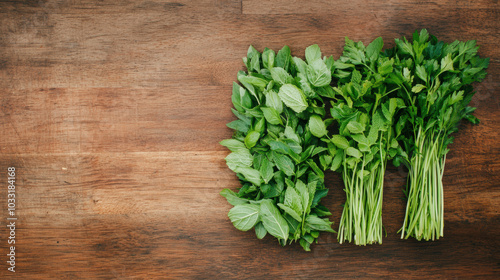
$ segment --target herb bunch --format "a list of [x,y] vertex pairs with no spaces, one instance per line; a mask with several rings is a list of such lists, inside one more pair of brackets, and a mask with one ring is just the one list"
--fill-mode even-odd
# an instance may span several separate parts
[[317,44],[306,48],[306,61],[291,55],[289,47],[285,46],[276,54],[273,50],[266,48],[262,54],[251,46],[244,61],[248,72],[239,71],[237,77],[241,85],[233,84],[232,102],[234,106],[233,113],[238,119],[226,125],[235,131],[232,138],[220,142],[232,152],[226,157],[227,166],[236,173],[242,185],[236,193],[227,188],[220,192],[233,207],[227,215],[238,230],[247,231],[254,228],[257,238],[262,239],[268,233],[277,238],[281,245],[297,240],[307,252],[322,231],[333,232],[332,223],[325,216],[331,215],[327,208],[320,204],[320,200],[328,194],[324,184],[324,170],[328,168],[332,159],[324,142],[319,139],[328,133],[323,119],[326,114],[322,96],[331,96],[333,92],[330,84],[332,75],[333,57],[323,58]]
[[398,125],[403,128],[403,133],[397,137],[409,156],[397,156],[394,165],[405,164],[410,168],[406,193],[408,198],[404,223],[401,229],[401,238],[407,238],[411,236],[419,240],[435,240],[443,236],[444,222],[444,202],[442,181],[448,147],[453,141],[452,133],[457,131],[461,120],[466,119],[476,124],[480,121],[470,113],[476,109],[468,106],[475,92],[470,84],[484,79],[489,62],[488,58],[480,58],[477,54],[478,48],[475,41],[462,42],[458,41],[448,44],[438,40],[424,29],[414,33],[412,43],[405,38],[395,40],[396,46],[392,49],[386,51],[386,55],[395,60],[394,69],[388,82],[400,88],[396,91],[397,96],[403,100],[407,109],[400,111]]
[[339,227],[338,238],[340,243],[353,241],[358,245],[363,245],[377,243],[381,244],[383,235],[382,216],[383,186],[387,160],[391,159],[402,150],[396,139],[401,130],[394,128],[396,111],[404,107],[403,100],[390,96],[398,88],[387,84],[386,80],[393,71],[394,60],[382,55],[383,41],[380,36],[366,47],[362,42],[354,42],[346,37],[346,43],[343,54],[334,64],[335,70],[333,76],[338,79],[338,86],[334,88],[335,96],[332,102],[331,115],[339,126],[339,132],[331,137],[330,151],[334,156],[331,167],[333,171],[340,170],[345,185],[346,199]]

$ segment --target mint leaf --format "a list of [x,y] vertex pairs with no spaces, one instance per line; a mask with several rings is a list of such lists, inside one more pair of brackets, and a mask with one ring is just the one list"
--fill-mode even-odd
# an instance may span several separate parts
[[255,225],[255,232],[258,239],[262,239],[266,236],[267,232],[267,231],[261,221]]
[[285,241],[285,243],[288,238],[289,234],[289,228],[287,223],[271,200],[266,199],[261,202],[260,207],[260,213],[262,222],[264,226],[268,233],[277,238],[281,239]]
[[296,220],[296,221],[301,222],[302,222],[302,217],[298,214],[296,210],[295,211],[292,207],[279,203],[278,202],[278,207],[280,208],[286,213]]
[[312,45],[306,48],[305,53],[306,60],[308,64],[310,64],[314,61],[320,59],[321,59],[321,51],[318,45],[316,44],[314,45]]
[[254,227],[257,222],[259,218],[259,213],[260,209],[259,205],[247,204],[242,205],[236,205],[230,210],[228,215],[231,221],[236,228],[242,231],[247,231]]
[[300,216],[303,212],[303,208],[301,196],[298,195],[296,191],[293,187],[289,187],[285,192],[285,195],[284,204],[292,209]]
[[283,171],[287,176],[293,176],[295,173],[295,166],[293,162],[288,156],[279,154],[274,152],[273,156],[273,160],[279,170]]
[[260,137],[260,133],[255,131],[252,131],[248,133],[244,140],[244,142],[247,148],[251,148],[255,146]]
[[333,135],[331,138],[331,142],[336,146],[341,149],[345,149],[349,147],[349,143],[345,137],[340,135]]
[[247,199],[241,198],[235,193],[232,190],[228,189],[223,189],[220,193],[220,195],[226,198],[228,202],[229,203],[234,206],[243,204],[247,204],[249,200]]
[[307,65],[302,59],[297,57],[293,57],[293,61],[298,72],[303,74],[305,75],[306,73]]
[[330,227],[333,223],[326,220],[320,218],[314,215],[308,215],[306,218],[306,225],[310,227],[310,228],[314,230],[325,231],[333,233],[335,233],[335,231]]
[[325,124],[320,116],[316,115],[311,115],[308,125],[309,125],[309,128],[312,134],[317,137],[320,138],[327,134],[327,132]]
[[357,149],[352,147],[349,147],[345,150],[346,154],[359,159],[362,157],[362,153]]
[[260,172],[261,176],[264,181],[265,185],[266,183],[267,185],[272,178],[274,174],[273,169],[273,164],[266,158],[268,157],[263,157],[262,160],[260,167]]
[[291,56],[290,48],[288,46],[284,46],[278,53],[275,60],[275,66],[280,67],[288,71],[290,66]]
[[280,114],[283,112],[283,103],[278,95],[279,94],[272,90],[265,92],[266,96],[266,106],[274,109]]
[[275,53],[273,50],[266,48],[265,49],[262,54],[262,58],[263,64],[264,67],[270,70],[271,69],[274,67],[275,57]]
[[253,157],[249,150],[245,148],[241,148],[229,154],[225,159],[227,164],[230,169],[235,170],[233,169],[239,166],[248,167],[252,165],[253,161]]
[[290,84],[286,84],[282,86],[281,87],[278,94],[278,95],[285,105],[289,107],[297,113],[300,113],[305,110],[308,106],[306,99],[304,95],[301,90],[294,85]]
[[354,134],[361,133],[365,130],[365,126],[362,124],[354,120],[352,120],[347,124],[346,128],[350,131],[349,132]]
[[260,186],[262,182],[259,171],[256,170],[252,168],[246,167],[238,166],[232,171],[234,171],[243,175],[246,180],[252,183],[257,186]]
[[290,126],[286,126],[285,128],[284,135],[289,139],[293,140],[298,143],[300,144],[300,139],[298,135],[296,133]]
[[263,111],[264,116],[268,123],[275,125],[282,124],[281,118],[279,113],[273,108],[261,107],[262,113]]
[[245,133],[247,133],[250,127],[248,124],[241,120],[236,120],[231,122],[227,124],[226,125],[226,126],[234,130],[239,131]]
[[307,77],[310,83],[315,86],[318,87],[322,87],[330,84],[331,82],[331,73],[324,62],[320,59],[319,59],[312,61],[307,67]]
[[244,143],[238,140],[234,139],[225,139],[218,143],[221,145],[227,147],[230,151],[234,152],[241,149],[246,149],[246,147]]
[[293,79],[291,75],[286,72],[283,68],[279,67],[274,67],[270,70],[272,78],[272,79],[280,85],[291,83],[293,82]]
[[234,106],[237,111],[244,113],[246,108],[247,109],[248,109],[252,107],[252,101],[250,96],[246,90],[237,84],[237,83],[233,82],[232,101]]

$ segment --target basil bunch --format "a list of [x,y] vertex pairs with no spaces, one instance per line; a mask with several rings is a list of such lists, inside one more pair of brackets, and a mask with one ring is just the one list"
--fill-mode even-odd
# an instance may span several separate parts
[[268,233],[277,238],[281,245],[285,245],[289,241],[298,241],[306,251],[310,251],[310,245],[318,238],[320,231],[334,232],[331,227],[332,223],[325,216],[331,215],[327,208],[318,203],[328,192],[324,184],[324,171],[330,166],[332,158],[325,143],[319,139],[327,134],[326,125],[323,120],[326,114],[322,96],[333,96],[331,84],[333,61],[332,57],[322,58],[320,48],[316,45],[306,48],[306,61],[291,55],[289,47],[285,46],[276,54],[273,50],[266,48],[262,54],[251,46],[244,61],[248,72],[239,71],[237,77],[242,86],[234,82],[232,100],[234,106],[233,113],[238,119],[226,125],[235,131],[232,138],[220,142],[232,152],[226,157],[227,166],[236,173],[242,185],[237,193],[225,188],[221,193],[233,207],[227,215],[238,230],[247,231],[253,228],[259,240]]

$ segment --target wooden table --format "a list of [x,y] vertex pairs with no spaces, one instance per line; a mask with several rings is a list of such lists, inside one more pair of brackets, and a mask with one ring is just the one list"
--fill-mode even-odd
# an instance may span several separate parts
[[[406,278],[493,279],[500,274],[500,177],[499,138],[500,124],[499,77],[499,1],[391,1],[383,4],[376,1],[291,1],[210,0],[169,2],[157,0],[50,1],[0,1],[0,187],[0,279],[90,279],[107,278],[130,279],[172,278],[183,279],[235,279]],[[224,188],[236,189],[239,184],[235,175],[226,167],[224,158],[229,152],[217,142],[232,135],[225,124],[234,119],[231,112],[231,85],[243,64],[241,60],[250,44],[261,50],[265,47],[278,49],[287,43],[294,55],[303,57],[304,48],[317,42],[325,54],[341,55],[345,36],[368,42],[381,35],[389,46],[393,46],[393,39],[424,27],[444,41],[476,39],[481,47],[479,55],[492,58],[486,80],[475,87],[478,92],[472,101],[482,122],[476,126],[463,123],[449,154],[444,177],[445,193],[445,237],[435,242],[400,240],[397,232],[402,224],[405,204],[401,190],[405,183],[406,170],[391,167],[386,175],[383,219],[387,233],[383,245],[360,247],[348,244],[338,245],[335,234],[324,234],[308,254],[296,244],[282,248],[272,239],[257,240],[252,232],[238,232],[226,217],[230,206],[218,193]],[[16,273],[8,270],[7,167],[16,167]],[[328,172],[326,182],[331,194],[323,201],[333,212],[332,219],[338,227],[344,197],[340,175]]]

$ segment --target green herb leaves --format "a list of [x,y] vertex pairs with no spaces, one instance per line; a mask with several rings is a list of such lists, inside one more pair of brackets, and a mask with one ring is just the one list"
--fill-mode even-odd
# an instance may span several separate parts
[[297,113],[303,112],[308,106],[306,98],[301,90],[297,86],[290,84],[284,84],[280,89],[278,95],[285,105],[289,107]]
[[312,115],[311,116],[309,120],[309,128],[312,134],[317,137],[320,138],[327,134],[326,126],[322,119],[319,115],[314,115],[316,114]]
[[260,205],[261,219],[265,229],[273,236],[286,242],[288,238],[289,234],[289,228],[287,223],[271,200],[263,200]]
[[444,221],[442,176],[444,171],[445,157],[448,151],[447,145],[453,141],[450,134],[458,130],[458,124],[462,118],[477,123],[478,119],[470,114],[475,110],[468,105],[474,93],[470,83],[480,81],[485,77],[489,59],[484,59],[477,56],[478,48],[475,41],[445,43],[430,35],[424,29],[413,34],[413,41],[409,42],[406,38],[396,39],[396,47],[385,52],[395,59],[395,67],[388,82],[398,87],[395,94],[408,109],[400,112],[399,117],[401,121],[396,124],[397,138],[404,148],[394,160],[395,165],[403,163],[411,167],[406,191],[408,198],[406,214],[401,233],[402,238],[414,237],[419,240],[433,240],[443,236]]
[[[393,68],[394,61],[382,55],[383,42],[382,38],[377,38],[366,47],[360,42],[356,42],[346,39],[346,44],[343,55],[333,64],[338,66],[333,75],[339,78],[337,86],[334,91],[338,101],[332,103],[331,115],[339,126],[339,134],[330,136],[330,141],[334,147],[330,153],[332,157],[331,166],[332,170],[341,172],[344,180],[347,198],[340,223],[338,238],[340,243],[354,241],[358,245],[363,245],[375,243],[382,243],[382,220],[381,209],[383,193],[383,176],[385,172],[386,161],[397,154],[399,146],[392,132],[395,112],[405,106],[389,95],[395,87],[387,87],[386,82]],[[392,147],[393,141],[396,145]]]
[[[287,45],[277,52],[267,48],[261,53],[250,45],[244,60],[247,72],[239,71],[231,95],[235,120],[226,125],[234,131],[232,138],[219,142],[231,151],[225,158],[228,167],[235,172],[241,183],[237,193],[225,188],[220,193],[233,207],[227,215],[237,229],[247,231],[254,228],[257,238],[262,239],[268,234],[278,239],[280,245],[298,241],[305,251],[309,251],[321,232],[333,232],[332,223],[325,216],[332,215],[319,201],[329,193],[324,184],[324,172],[328,169],[342,173],[346,198],[338,232],[338,242],[353,242],[359,245],[382,243],[382,219],[383,185],[387,162],[391,160],[397,166],[402,163],[410,169],[406,192],[408,201],[401,237],[433,240],[443,236],[443,190],[442,179],[445,160],[449,145],[461,119],[466,119],[474,123],[480,122],[471,114],[475,109],[468,106],[474,92],[470,83],[484,79],[489,60],[478,57],[476,41],[446,43],[439,41],[424,29],[414,33],[411,42],[404,38],[396,39],[394,48],[383,51],[384,41],[380,36],[367,45],[346,38],[342,56],[337,60],[323,55],[318,45],[309,46],[305,51],[305,60],[292,55]],[[332,103],[328,117],[325,107],[325,99]],[[326,129],[333,124],[338,130]]]
[[[255,228],[255,235],[260,239],[269,234],[279,240],[280,244],[284,245],[288,242],[298,241],[305,250],[310,250],[310,245],[317,240],[320,231],[332,232],[331,223],[323,217],[331,214],[320,203],[320,199],[326,195],[323,170],[327,169],[331,160],[325,143],[319,139],[327,134],[326,126],[323,120],[325,113],[324,104],[318,93],[326,94],[334,92],[330,85],[333,59],[322,59],[318,45],[309,47],[306,51],[306,62],[299,58],[291,57],[289,48],[285,47],[277,53],[266,48],[262,54],[250,46],[247,57],[243,59],[247,67],[248,72],[239,71],[238,79],[242,86],[234,83],[232,100],[234,106],[233,113],[238,119],[226,125],[234,130],[233,138],[224,140],[219,143],[232,151],[226,158],[227,166],[236,173],[242,185],[237,193],[225,188],[221,193],[233,206],[228,215],[236,228],[243,231]],[[321,161],[322,170],[318,165]]]
[[242,231],[247,231],[254,227],[259,219],[259,211],[260,209],[258,205],[246,204],[237,205],[229,211],[228,215],[231,221],[236,228]]

